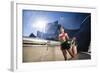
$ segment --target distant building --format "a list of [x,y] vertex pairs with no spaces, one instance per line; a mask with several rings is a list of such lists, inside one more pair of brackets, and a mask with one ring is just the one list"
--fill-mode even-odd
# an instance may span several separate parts
[[57,28],[61,25],[58,24],[58,21],[54,21],[56,22],[49,23],[47,24],[45,29],[45,33],[38,31],[37,32],[37,37],[50,40],[57,40],[59,38],[57,38],[59,34],[59,29]]
[[36,38],[36,37],[32,32],[29,36],[29,37],[33,37]]

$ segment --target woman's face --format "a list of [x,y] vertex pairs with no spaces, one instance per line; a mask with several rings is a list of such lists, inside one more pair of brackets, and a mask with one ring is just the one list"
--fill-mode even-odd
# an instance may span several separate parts
[[61,33],[65,32],[64,31],[64,28],[62,26],[60,29]]

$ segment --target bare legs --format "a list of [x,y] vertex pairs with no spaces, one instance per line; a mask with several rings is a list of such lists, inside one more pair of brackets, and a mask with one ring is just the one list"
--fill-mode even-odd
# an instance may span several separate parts
[[77,46],[73,46],[72,49],[74,56],[77,54]]
[[74,58],[76,56],[77,52],[77,47],[75,45],[73,46],[69,49],[68,50],[68,51],[72,58]]
[[65,60],[67,60],[67,54],[66,49],[63,49],[62,52]]
[[62,52],[65,60],[67,60],[67,51],[68,51],[72,58],[74,58],[76,56],[77,52],[77,47],[75,45],[71,47],[71,48],[66,51],[66,49],[62,49]]

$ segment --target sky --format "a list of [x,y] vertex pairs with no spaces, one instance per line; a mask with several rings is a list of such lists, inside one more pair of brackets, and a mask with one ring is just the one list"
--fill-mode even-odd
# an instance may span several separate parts
[[90,13],[83,13],[69,12],[60,12],[56,11],[58,12],[54,11],[46,11],[32,10],[23,10],[22,18],[23,22],[22,20],[23,24],[23,36],[28,36],[32,33],[35,35],[37,35],[37,31],[39,31],[44,32],[44,28],[46,28],[46,24],[49,23],[53,23],[51,22],[59,21],[57,22],[66,28],[66,29],[70,29],[74,30],[75,29],[79,29],[81,25],[81,24],[84,20],[86,17],[90,15]]

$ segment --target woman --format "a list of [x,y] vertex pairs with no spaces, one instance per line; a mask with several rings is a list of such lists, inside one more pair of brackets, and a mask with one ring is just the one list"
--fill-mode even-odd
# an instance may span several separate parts
[[[65,60],[67,60],[67,51],[68,51],[72,58],[75,57],[76,54],[77,54],[77,49],[75,45],[75,42],[74,41],[76,40],[76,38],[74,38],[72,40],[69,40],[69,37],[67,33],[65,33],[64,28],[62,27],[60,28],[60,31],[61,33],[59,34],[59,39],[61,41],[61,48]],[[66,50],[68,50],[66,51]]]

